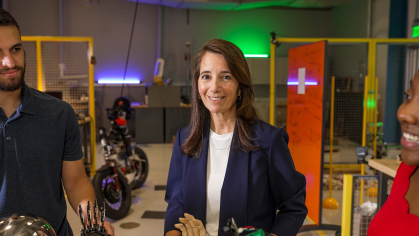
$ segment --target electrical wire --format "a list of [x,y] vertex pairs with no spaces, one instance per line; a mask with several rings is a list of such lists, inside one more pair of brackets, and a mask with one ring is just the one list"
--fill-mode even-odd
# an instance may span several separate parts
[[124,73],[123,79],[123,83],[121,89],[121,95],[120,95],[122,98],[124,87],[124,83],[126,76],[127,69],[128,65],[130,52],[132,40],[134,29],[136,19],[137,11],[139,0],[137,0],[136,3],[135,11],[134,13],[134,17],[132,25],[131,34],[129,44],[127,56],[126,61]]

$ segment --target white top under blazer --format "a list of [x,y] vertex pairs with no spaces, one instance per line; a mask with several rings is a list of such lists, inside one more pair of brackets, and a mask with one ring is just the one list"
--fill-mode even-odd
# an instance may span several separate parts
[[210,130],[209,141],[208,157],[207,174],[207,199],[206,222],[206,230],[208,235],[213,236],[218,236],[219,221],[220,205],[221,191],[226,171],[229,155],[233,132],[227,134],[219,135]]

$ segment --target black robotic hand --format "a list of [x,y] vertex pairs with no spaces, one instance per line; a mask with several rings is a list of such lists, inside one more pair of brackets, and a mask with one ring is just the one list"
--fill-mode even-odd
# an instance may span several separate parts
[[85,222],[84,218],[84,214],[81,205],[79,205],[79,214],[82,226],[81,225],[80,234],[82,236],[110,236],[107,232],[106,228],[104,227],[105,209],[105,204],[104,202],[104,206],[100,208],[100,221],[98,221],[98,214],[99,208],[97,203],[97,199],[96,199],[94,204],[93,205],[93,220],[92,217],[90,205],[90,202],[88,202],[87,211],[87,221]]

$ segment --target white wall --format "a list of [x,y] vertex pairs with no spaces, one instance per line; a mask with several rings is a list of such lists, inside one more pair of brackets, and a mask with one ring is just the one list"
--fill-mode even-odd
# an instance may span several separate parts
[[[291,37],[332,37],[332,10],[318,10],[314,11],[293,9],[256,9],[230,12],[207,10],[190,10],[190,24],[186,24],[186,14],[187,10],[162,7],[162,55],[166,61],[165,78],[171,78],[176,82],[184,82],[186,74],[186,63],[183,56],[186,51],[185,41],[192,42],[191,51],[193,56],[207,40],[214,38],[222,38],[235,42],[242,48],[242,46],[269,53],[269,33],[274,30],[278,36]],[[89,4],[85,1],[79,0],[64,0],[64,36],[86,36],[94,38],[94,50],[97,61],[95,68],[95,79],[109,76],[118,77],[123,76],[135,6],[135,2],[120,0],[101,0],[96,4]],[[139,77],[142,81],[152,82],[157,49],[157,5],[139,4],[127,77]],[[59,0],[9,0],[9,11],[17,20],[21,26],[22,35],[59,36]]]
[[[82,0],[63,0],[64,15],[64,36],[94,37],[94,53],[97,63],[95,67],[95,80],[106,77],[123,78],[135,7],[135,3],[122,0],[101,0],[96,4],[90,4]],[[156,41],[157,29],[157,5],[139,4],[126,78],[135,77],[145,81],[151,81],[153,77],[157,45]],[[60,36],[59,0],[8,0],[9,11],[19,23],[22,35],[27,36]],[[96,88],[96,101],[104,109],[96,112],[98,117],[103,119],[105,123],[98,122],[98,126],[107,124],[105,112],[105,107],[111,107],[114,99],[120,95],[121,87],[109,86],[105,87],[101,86]],[[131,87],[128,94],[128,89],[124,88],[124,96],[128,96],[132,101],[144,101],[145,89],[140,87]]]
[[[256,9],[230,12],[207,10],[189,10],[189,24],[187,24],[187,10],[162,7],[162,17],[161,54],[166,61],[165,72],[165,78],[172,78],[175,83],[184,83],[186,76],[186,63],[183,56],[186,51],[185,41],[191,41],[191,54],[195,55],[203,44],[208,40],[214,38],[221,38],[229,40],[250,51],[269,53],[269,32],[274,31],[281,37],[367,37],[367,21],[368,7],[367,0],[350,0],[349,2],[329,10],[271,9]],[[64,0],[64,36],[86,36],[94,38],[94,49],[97,62],[95,69],[95,79],[106,77],[123,77],[124,69],[135,6],[135,2],[120,0],[101,0],[96,4],[88,4],[82,0]],[[158,5],[139,4],[129,63],[126,77],[137,77],[146,82],[152,82],[157,49]],[[7,0],[9,10],[20,24],[22,35],[59,36],[59,0]],[[372,21],[371,36],[377,38],[388,38],[389,6],[390,0],[372,0]],[[378,105],[380,112],[378,121],[383,121],[385,105],[385,94],[387,53],[386,49],[377,51],[377,75],[380,80],[379,85],[380,98]],[[118,89],[101,87],[101,91],[97,91],[97,100],[104,99],[105,94],[109,97],[119,97]],[[131,88],[130,95],[135,94],[131,99],[140,100],[144,94],[144,89],[136,88]],[[106,99],[105,107],[111,107],[111,99]],[[409,13],[409,23],[412,17]]]
[[414,19],[417,17],[416,14],[417,8],[419,7],[417,4],[417,0],[408,0],[408,9],[407,26],[407,38],[412,38],[412,27]]
[[[63,0],[64,16],[64,36],[93,37],[94,43],[94,53],[97,63],[95,67],[95,80],[105,77],[123,78],[125,66],[134,14],[135,2],[120,0],[102,0],[95,4],[89,4],[85,1],[81,0]],[[157,42],[156,44],[157,26],[157,5],[139,4],[132,42],[128,67],[126,77],[136,77],[143,81],[152,81],[156,57]],[[9,0],[9,11],[16,19],[20,25],[22,35],[27,36],[37,35],[40,36],[59,36],[60,21],[59,16],[59,0]]]
[[[368,0],[351,0],[346,3],[334,8],[333,11],[333,32],[335,37],[358,38],[362,38],[367,37],[368,33],[367,25],[368,23]],[[371,38],[388,38],[389,30],[390,0],[372,0],[371,7]],[[377,50],[376,75],[379,79],[379,86],[378,91],[379,95],[378,108],[379,113],[378,116],[378,121],[384,121],[386,87],[387,67],[387,46],[379,46]]]
[[278,37],[330,37],[333,35],[331,30],[332,12],[325,10],[320,11],[300,10],[294,9],[290,10],[278,9],[258,9],[235,11],[190,10],[189,15],[189,24],[187,24],[187,10],[164,7],[163,12],[162,56],[166,59],[165,72],[165,76],[170,77],[176,82],[184,82],[186,77],[186,63],[184,60],[184,54],[186,51],[185,41],[191,41],[191,55],[195,55],[208,39],[219,38],[231,41],[240,47],[246,53],[264,53],[269,54],[270,38],[270,32],[275,31]]
[[[95,79],[98,80],[102,78],[123,78],[128,50],[136,3],[128,1],[118,0],[101,0],[96,4],[87,4],[83,1],[65,0],[64,9],[65,28],[64,26],[65,35],[72,36],[84,36],[93,37],[94,41],[94,50],[97,62],[95,66]],[[153,80],[154,67],[157,58],[156,56],[157,42],[156,38],[157,32],[157,5],[139,4],[138,7],[131,47],[129,61],[126,74],[126,78],[137,78],[144,82],[149,82]],[[112,86],[108,85],[95,87],[95,95],[98,106],[96,110],[96,115],[101,119],[97,121],[98,126],[102,126],[109,127],[105,109],[112,107],[114,100],[121,95],[121,86]],[[132,101],[144,101],[145,88],[140,86],[129,86],[125,85],[122,95],[127,97]],[[128,123],[131,130],[134,128],[134,117]]]
[[29,1],[25,0],[8,0],[8,11],[11,13],[18,23],[20,27],[21,33],[24,36],[59,36],[59,10],[59,4],[58,0],[33,0]]
[[[94,49],[97,62],[95,69],[95,76],[97,80],[104,77],[123,77],[128,49],[135,7],[135,3],[128,1],[102,0],[96,5],[88,5],[83,1],[66,0],[64,5],[65,35],[72,36],[86,36],[94,38]],[[132,41],[130,56],[126,77],[136,77],[143,81],[151,81],[153,77],[154,69],[156,59],[157,9],[157,5],[139,4]]]
[[[350,2],[330,10],[272,9],[257,9],[238,11],[189,10],[189,24],[187,24],[187,10],[162,7],[162,14],[161,55],[166,60],[165,71],[165,78],[172,78],[175,83],[184,83],[186,78],[186,64],[184,57],[186,50],[185,41],[191,41],[191,55],[195,55],[206,41],[213,38],[222,38],[233,42],[243,49],[255,53],[269,53],[269,46],[270,32],[275,31],[278,37],[366,37],[366,0],[351,0]],[[101,0],[96,4],[88,4],[83,0],[64,0],[64,36],[86,36],[94,38],[94,50],[97,61],[95,68],[95,79],[106,77],[123,77],[124,69],[135,6],[135,2],[120,0]],[[157,51],[158,5],[139,4],[129,63],[126,77],[138,77],[145,82],[152,82]],[[21,26],[22,35],[40,35],[59,36],[59,0],[7,0],[11,14],[15,17]],[[120,95],[115,87],[96,88],[97,101],[105,101],[104,107],[110,107],[112,99]],[[131,100],[142,100],[144,89],[136,87],[130,89]],[[374,2],[390,1],[388,0],[378,0]],[[281,53],[281,47],[276,54]]]
[[[270,32],[275,31],[278,37],[331,37],[332,33],[331,29],[332,15],[332,10],[320,10],[316,11],[292,9],[287,10],[281,9],[256,9],[230,12],[224,11],[202,10],[189,10],[189,25],[187,22],[187,10],[164,7],[162,13],[162,56],[166,59],[165,72],[165,78],[172,78],[174,82],[185,84],[187,72],[187,62],[183,59],[187,49],[185,42],[188,41],[192,43],[191,48],[191,55],[196,55],[205,42],[211,39],[218,38],[224,39],[232,42],[239,46],[246,53],[263,53],[270,54],[269,50],[270,44]],[[268,122],[269,88],[269,82],[264,85],[254,86],[256,97],[255,104],[260,113],[262,119]],[[262,83],[269,80],[263,70],[269,67],[269,60],[266,60],[266,65],[260,64],[252,69],[252,77]],[[277,51],[276,56],[286,47],[282,45]]]
[[337,6],[333,8],[333,23],[332,21],[334,37],[345,38],[363,38],[367,37],[368,5],[368,0],[351,0],[341,5]]

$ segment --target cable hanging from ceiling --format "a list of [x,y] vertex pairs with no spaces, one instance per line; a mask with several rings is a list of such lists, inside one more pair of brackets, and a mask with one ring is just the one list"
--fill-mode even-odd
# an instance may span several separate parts
[[131,33],[130,37],[128,51],[125,66],[123,79],[122,84],[120,97],[121,95],[122,97],[124,88],[126,75],[128,65],[130,53],[131,48],[132,40],[134,29],[136,18],[138,6],[139,0],[137,0],[136,3],[136,5],[134,15],[132,26]]

